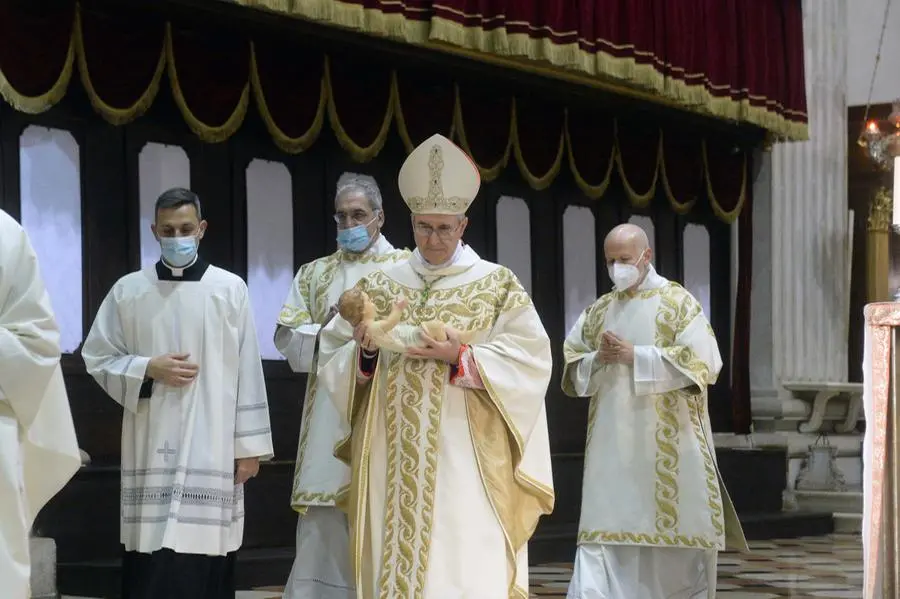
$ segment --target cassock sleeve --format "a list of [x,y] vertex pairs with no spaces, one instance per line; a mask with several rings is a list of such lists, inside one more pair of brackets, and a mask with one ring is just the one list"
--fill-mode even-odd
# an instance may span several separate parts
[[82,348],[81,352],[88,372],[110,397],[119,403],[129,412],[136,413],[139,399],[147,396],[151,384],[145,376],[151,357],[137,355],[131,352],[125,342],[118,298],[119,284],[117,283],[103,301]]
[[579,317],[566,339],[563,346],[564,364],[561,385],[565,394],[571,397],[591,397],[599,391],[603,378],[611,370],[597,361],[599,332],[605,318],[606,309],[609,303],[609,296],[603,296],[585,310]]
[[308,373],[312,370],[317,340],[321,326],[312,320],[310,291],[316,263],[309,263],[300,268],[292,284],[279,316],[274,339],[276,348],[287,360],[293,371],[301,373]]
[[0,239],[0,337],[0,396],[10,403],[20,423],[26,427],[35,419],[40,403],[59,363],[60,353],[58,328],[53,315],[51,304],[41,277],[36,255],[24,230],[3,213],[0,229],[4,239]]
[[235,420],[235,459],[255,457],[265,460],[271,459],[274,454],[264,374],[257,338],[257,332],[250,307],[248,293],[245,286],[239,307],[239,362],[237,402]]
[[[715,383],[722,366],[722,362],[714,332],[703,312],[700,304],[688,291],[679,286],[673,286],[671,292],[664,294],[663,301],[669,305],[663,309],[665,313],[674,315],[669,323],[676,332],[672,345],[656,348],[642,356],[640,366],[644,377],[643,386],[652,388],[657,386],[661,389],[648,392],[653,393],[678,389],[695,385],[705,392],[707,387]],[[635,351],[635,376],[637,381],[638,359],[638,352]],[[644,382],[653,377],[659,377],[649,382]]]

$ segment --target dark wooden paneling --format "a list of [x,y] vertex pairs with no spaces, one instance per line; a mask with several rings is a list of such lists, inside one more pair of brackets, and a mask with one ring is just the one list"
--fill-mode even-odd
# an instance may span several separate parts
[[63,372],[79,446],[89,454],[94,464],[103,465],[119,465],[121,450],[122,407],[108,396],[103,391],[86,372],[80,356],[62,356]]
[[196,155],[191,156],[191,186],[201,199],[204,219],[210,224],[202,242],[202,254],[211,263],[246,277],[246,241],[245,222],[236,222],[233,191],[232,164],[229,144],[202,144],[198,146]]
[[[295,460],[299,436],[306,381],[306,376],[293,373],[286,362],[264,360],[263,365],[265,373],[275,456],[277,460]],[[290,492],[290,484],[288,484],[283,500],[288,501]]]
[[7,195],[5,190],[6,186],[6,179],[12,177],[12,172],[7,170],[7,166],[5,161],[5,157],[9,150],[4,131],[7,126],[7,121],[6,112],[10,112],[13,110],[6,104],[0,101],[0,210],[6,211]]
[[20,220],[21,216],[20,195],[20,179],[19,138],[27,123],[26,116],[16,112],[0,101],[0,117],[2,121],[0,128],[0,173],[3,177],[0,186],[0,207],[14,218]]
[[654,259],[656,268],[661,275],[671,280],[683,282],[684,278],[683,261],[682,225],[672,209],[665,195],[661,185],[658,185],[656,194],[649,209],[650,214],[654,222],[656,255]]
[[114,283],[124,274],[130,270],[129,255],[132,238],[138,237],[138,230],[127,226],[129,213],[126,178],[124,129],[110,125],[100,119],[91,119],[87,128],[82,157],[82,215],[83,241],[85,249],[86,321],[84,331],[88,331],[100,305]]
[[612,291],[613,285],[609,275],[606,263],[604,246],[606,237],[612,229],[628,220],[628,207],[621,185],[611,186],[608,195],[593,203],[596,226],[597,270],[597,286],[598,296]]

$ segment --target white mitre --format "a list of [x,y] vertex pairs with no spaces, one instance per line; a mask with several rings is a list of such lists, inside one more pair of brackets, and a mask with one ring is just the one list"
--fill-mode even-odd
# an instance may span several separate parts
[[465,213],[476,196],[480,187],[480,175],[476,166],[468,155],[444,136],[436,134],[418,146],[408,157],[401,168],[398,177],[398,184],[401,195],[413,214],[435,214],[460,215]]

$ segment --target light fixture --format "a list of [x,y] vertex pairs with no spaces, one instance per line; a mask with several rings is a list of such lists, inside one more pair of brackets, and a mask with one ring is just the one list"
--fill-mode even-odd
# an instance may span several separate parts
[[900,156],[900,99],[893,101],[892,111],[886,120],[880,121],[872,119],[867,122],[858,140],[859,145],[863,147],[873,162],[883,170],[890,170],[894,165],[894,158]]
[[[858,140],[859,145],[865,149],[869,157],[878,168],[884,171],[889,171],[893,168],[893,197],[897,197],[900,192],[900,99],[893,101],[891,114],[884,120],[868,120]],[[900,202],[894,200],[892,210],[892,227],[896,232],[900,232]]]

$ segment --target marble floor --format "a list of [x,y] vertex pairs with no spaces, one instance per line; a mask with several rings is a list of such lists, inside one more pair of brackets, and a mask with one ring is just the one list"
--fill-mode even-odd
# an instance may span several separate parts
[[[862,597],[862,549],[859,535],[834,535],[823,537],[751,542],[751,554],[722,553],[719,558],[717,599],[857,599]],[[531,568],[532,597],[536,599],[564,599],[572,569],[571,564],[549,564]],[[280,589],[272,588],[238,592],[237,599],[281,599]],[[83,599],[65,597],[61,599]]]

